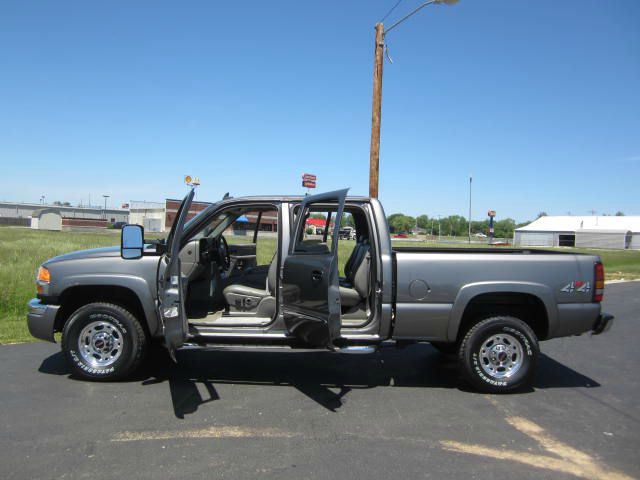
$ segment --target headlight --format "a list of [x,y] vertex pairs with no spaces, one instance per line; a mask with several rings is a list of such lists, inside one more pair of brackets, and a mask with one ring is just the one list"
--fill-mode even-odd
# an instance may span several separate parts
[[46,286],[50,285],[50,272],[45,266],[40,266],[37,275],[37,294],[43,294]]

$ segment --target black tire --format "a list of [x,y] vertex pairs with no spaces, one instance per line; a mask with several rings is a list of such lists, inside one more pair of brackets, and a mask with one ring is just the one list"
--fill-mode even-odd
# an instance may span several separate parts
[[[147,350],[147,337],[138,319],[122,306],[106,303],[91,303],[80,308],[73,313],[64,326],[61,344],[63,352],[74,374],[85,379],[96,381],[111,381],[124,378],[133,372],[143,360]],[[79,340],[81,335],[84,339],[81,347]]]
[[535,334],[527,324],[518,318],[507,316],[497,316],[483,320],[476,324],[467,332],[460,345],[458,355],[461,371],[464,377],[472,386],[481,391],[491,393],[504,393],[519,389],[530,385],[536,369],[539,353],[539,345]]
[[441,353],[447,355],[456,355],[458,351],[458,345],[455,343],[433,342],[429,343],[437,350]]

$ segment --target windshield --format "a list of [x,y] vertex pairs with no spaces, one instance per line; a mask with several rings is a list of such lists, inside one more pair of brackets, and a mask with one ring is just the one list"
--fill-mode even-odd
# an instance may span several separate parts
[[203,216],[205,214],[213,209],[217,207],[217,205],[221,202],[217,202],[210,205],[206,208],[197,213],[195,216],[188,220],[185,224],[185,230],[189,228],[192,224],[198,222]]
[[200,239],[206,237],[216,237],[219,235],[234,222],[240,213],[229,210],[218,213],[218,214],[210,220],[202,225],[195,234],[191,236],[191,239]]

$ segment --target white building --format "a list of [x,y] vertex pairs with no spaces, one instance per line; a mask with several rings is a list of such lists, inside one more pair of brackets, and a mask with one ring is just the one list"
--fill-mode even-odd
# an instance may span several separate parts
[[127,221],[129,212],[127,210],[95,207],[86,207],[68,206],[47,204],[11,202],[0,201],[0,218],[6,218],[23,219],[33,218],[33,213],[44,208],[52,208],[58,211],[63,218],[86,219],[106,219],[109,223]]
[[62,218],[60,210],[56,208],[43,208],[32,211],[31,224],[31,228],[33,229],[57,231],[62,231]]
[[130,201],[129,219],[129,223],[141,225],[148,232],[165,232],[166,214],[166,208],[165,203],[157,202],[135,201]]
[[544,216],[523,227],[516,229],[514,235],[514,246],[532,246],[555,247],[559,246],[576,247],[623,249],[640,249],[640,216]]

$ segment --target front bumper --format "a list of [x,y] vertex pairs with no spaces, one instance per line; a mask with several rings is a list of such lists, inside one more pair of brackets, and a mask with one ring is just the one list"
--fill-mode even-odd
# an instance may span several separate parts
[[603,313],[597,319],[593,326],[592,333],[593,335],[597,335],[603,333],[607,331],[611,328],[614,318],[614,316],[609,314]]
[[39,299],[35,298],[28,301],[28,309],[27,320],[28,328],[32,336],[37,338],[55,343],[54,334],[55,319],[60,306],[43,304]]

